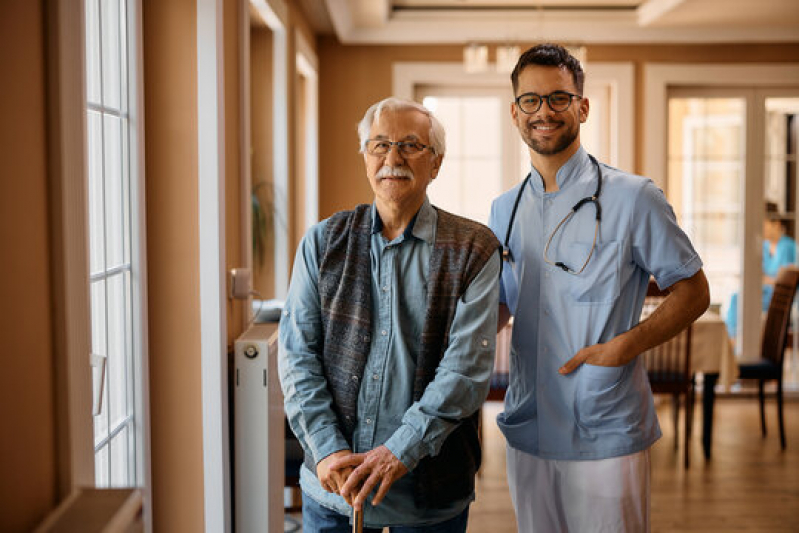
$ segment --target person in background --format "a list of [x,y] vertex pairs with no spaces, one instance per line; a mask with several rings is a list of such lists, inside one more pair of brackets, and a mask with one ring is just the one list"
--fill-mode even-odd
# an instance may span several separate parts
[[[561,46],[545,44],[528,49],[520,58],[511,76],[515,98],[510,107],[511,118],[529,149],[531,168],[527,180],[493,201],[489,225],[503,242],[505,262],[500,285],[500,328],[513,316],[510,381],[503,412],[496,419],[506,438],[508,481],[520,533],[646,532],[650,527],[650,447],[661,436],[642,353],[679,333],[707,309],[710,295],[700,258],[677,223],[672,209],[653,181],[599,163],[580,146],[580,125],[588,119],[589,101],[583,94],[584,74],[580,63]],[[648,319],[638,323],[651,275],[669,294]]]
[[279,332],[280,351],[279,370],[289,424],[305,450],[305,461],[300,474],[303,493],[303,530],[349,532],[350,505],[362,511],[367,532],[387,526],[394,532],[466,532],[469,504],[474,498],[474,477],[482,459],[477,430],[478,410],[487,394],[494,358],[500,264],[499,243],[487,227],[433,207],[426,196],[427,187],[437,175],[445,153],[444,129],[430,111],[418,104],[389,98],[369,107],[358,128],[367,178],[374,193],[374,203],[336,214],[309,229],[299,246]]
[[[796,264],[796,242],[785,234],[785,228],[784,221],[780,219],[777,204],[772,202],[765,202],[766,216],[763,223],[763,237],[762,260],[763,281],[761,307],[763,312],[767,311],[772,297],[775,278],[780,268],[787,265]],[[727,312],[725,321],[729,336],[734,342],[737,336],[738,304],[738,293],[733,293]]]

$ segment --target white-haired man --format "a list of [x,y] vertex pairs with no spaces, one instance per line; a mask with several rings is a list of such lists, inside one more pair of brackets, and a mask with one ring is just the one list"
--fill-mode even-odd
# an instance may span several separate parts
[[425,192],[437,175],[445,152],[444,130],[429,110],[415,103],[389,98],[369,107],[358,128],[366,173],[374,194],[373,202],[336,214],[308,230],[297,252],[290,289],[280,326],[280,374],[288,419],[306,454],[300,477],[303,491],[303,526],[306,531],[349,531],[350,506],[362,511],[367,532],[389,527],[392,532],[465,532],[469,505],[474,497],[474,475],[481,462],[476,413],[487,393],[493,359],[498,300],[499,243],[487,227],[432,207]]

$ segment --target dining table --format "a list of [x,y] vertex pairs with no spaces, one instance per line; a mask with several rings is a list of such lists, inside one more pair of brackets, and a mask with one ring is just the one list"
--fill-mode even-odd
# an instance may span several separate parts
[[[728,389],[738,376],[738,367],[731,341],[728,337],[725,324],[719,313],[714,310],[708,310],[692,324],[691,339],[691,368],[694,374],[702,375],[702,442],[705,458],[709,460],[711,456],[715,395],[717,383]],[[492,382],[507,385],[508,381],[510,349],[512,338],[512,321],[497,334],[496,353]]]

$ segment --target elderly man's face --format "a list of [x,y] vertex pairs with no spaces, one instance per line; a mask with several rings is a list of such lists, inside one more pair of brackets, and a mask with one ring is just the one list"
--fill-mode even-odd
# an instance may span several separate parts
[[[415,157],[411,158],[403,156],[395,145],[385,156],[378,156],[364,153],[364,158],[367,176],[375,195],[378,207],[389,207],[402,210],[417,210],[424,200],[427,187],[438,173],[442,157],[434,154],[431,149],[425,150]],[[423,113],[414,109],[384,110],[373,123],[368,138],[395,141],[418,142],[427,145],[431,144],[429,136],[431,125],[430,119]]]

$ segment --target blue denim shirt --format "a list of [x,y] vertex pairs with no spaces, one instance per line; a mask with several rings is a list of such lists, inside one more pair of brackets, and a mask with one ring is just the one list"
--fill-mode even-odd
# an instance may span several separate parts
[[[446,438],[460,420],[478,410],[486,395],[494,359],[500,268],[499,254],[494,255],[469,287],[458,304],[450,333],[450,342],[434,379],[418,402],[413,401],[413,384],[427,302],[426,287],[430,255],[435,236],[437,213],[427,199],[403,234],[389,243],[381,234],[382,223],[374,208],[371,240],[372,340],[358,400],[358,418],[353,437],[354,452],[365,452],[384,444],[411,472],[394,483],[384,501],[375,508],[367,500],[364,516],[366,526],[419,525],[441,522],[457,515],[473,500],[473,495],[444,509],[426,510],[415,507],[413,493],[413,469],[423,457],[437,454]],[[349,447],[338,427],[322,371],[319,352],[323,337],[317,281],[326,220],[309,229],[297,252],[291,283],[280,327],[280,348],[279,369],[287,416],[300,441],[317,463],[329,454]],[[301,489],[323,505],[348,516],[352,510],[341,497],[323,490],[317,478],[303,466],[301,472]]]
[[[637,357],[623,367],[607,367],[584,364],[569,375],[560,375],[557,370],[583,347],[608,341],[638,324],[650,274],[662,288],[694,275],[703,265],[687,236],[678,226],[672,208],[652,181],[602,165],[601,220],[595,249],[591,252],[596,224],[594,207],[586,203],[553,237],[547,254],[552,262],[562,261],[577,271],[591,253],[586,269],[576,276],[544,261],[542,252],[557,226],[580,199],[593,195],[597,185],[597,170],[582,147],[557,171],[558,191],[545,192],[542,178],[535,169],[520,201],[509,245],[515,261],[503,268],[500,301],[507,304],[514,318],[510,366],[510,382],[503,411],[497,421],[511,447],[546,459],[585,460],[627,455],[650,447],[661,435],[643,359]],[[505,238],[513,203],[519,190],[519,185],[493,202],[489,225],[500,240]]]

